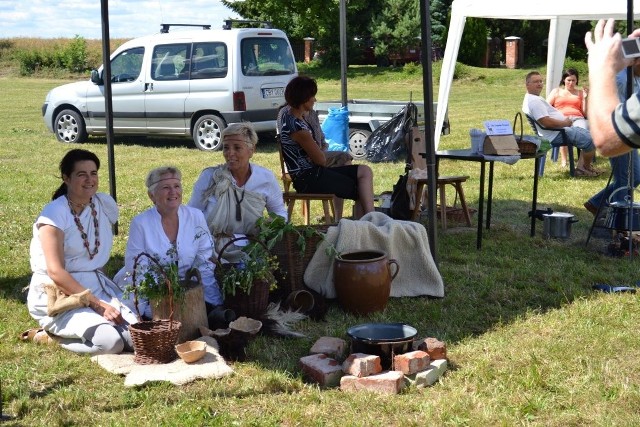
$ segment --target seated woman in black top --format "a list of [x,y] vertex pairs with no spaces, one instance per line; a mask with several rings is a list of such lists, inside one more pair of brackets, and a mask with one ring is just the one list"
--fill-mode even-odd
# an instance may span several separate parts
[[304,119],[305,112],[312,110],[316,101],[317,85],[314,79],[303,76],[298,76],[291,80],[285,90],[285,99],[290,109],[281,116],[281,140],[283,157],[292,180],[294,188],[301,193],[333,194],[341,198],[355,200],[355,215],[356,219],[369,212],[374,211],[373,192],[373,173],[367,165],[350,165],[326,168],[326,157],[319,142],[315,140],[310,126]]

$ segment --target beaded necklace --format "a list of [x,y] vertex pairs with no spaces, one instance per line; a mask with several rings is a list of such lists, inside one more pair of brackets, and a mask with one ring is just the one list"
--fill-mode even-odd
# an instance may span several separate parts
[[88,236],[84,229],[79,217],[73,209],[71,200],[67,198],[69,207],[75,223],[80,233],[83,240],[83,244],[87,251],[91,261],[97,254],[99,249],[100,244],[99,237],[99,224],[95,207],[92,197],[90,200],[89,205],[91,209],[91,215],[93,219],[95,238],[94,248],[93,253],[90,249],[90,246],[88,240]]

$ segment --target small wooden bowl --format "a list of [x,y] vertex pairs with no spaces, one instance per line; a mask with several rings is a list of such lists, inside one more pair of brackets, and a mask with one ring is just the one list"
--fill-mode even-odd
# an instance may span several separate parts
[[175,347],[177,353],[182,360],[187,363],[192,363],[197,361],[201,359],[206,353],[207,344],[203,341],[187,341],[177,345]]

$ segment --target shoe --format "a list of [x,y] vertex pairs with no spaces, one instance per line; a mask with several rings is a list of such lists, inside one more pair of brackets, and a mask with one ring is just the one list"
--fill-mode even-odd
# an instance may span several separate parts
[[585,169],[590,171],[591,172],[598,174],[596,175],[600,175],[604,172],[600,170],[595,168],[591,165],[587,166],[589,167],[585,167]]
[[585,209],[589,211],[593,216],[596,216],[598,212],[598,207],[592,204],[592,203],[588,201],[584,203],[584,205]]
[[578,177],[596,177],[600,174],[599,173],[586,169],[575,169],[575,176]]

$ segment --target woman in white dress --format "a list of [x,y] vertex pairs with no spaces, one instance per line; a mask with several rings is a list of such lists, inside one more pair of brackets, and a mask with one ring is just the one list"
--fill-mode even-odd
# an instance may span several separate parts
[[[78,353],[101,354],[111,354],[133,349],[127,325],[137,322],[137,318],[130,310],[121,304],[122,292],[101,270],[109,259],[113,241],[112,226],[118,219],[118,209],[116,203],[109,195],[97,192],[100,161],[94,153],[79,148],[68,152],[59,164],[63,183],[53,195],[51,202],[45,206],[33,226],[33,236],[30,247],[30,261],[33,274],[29,288],[27,302],[30,315],[39,322],[43,331],[33,331],[27,336],[38,342],[56,341],[64,348]],[[48,297],[44,287],[53,283],[61,293],[68,296],[83,295],[81,306],[58,313],[48,310]]]
[[[134,217],[131,222],[125,255],[125,265],[113,279],[124,288],[129,284],[132,278],[135,258],[138,254],[145,252],[155,257],[162,263],[177,262],[179,277],[183,280],[190,268],[197,268],[200,272],[204,293],[205,302],[212,310],[222,305],[222,296],[214,276],[214,264],[211,259],[213,254],[213,240],[209,232],[203,213],[199,210],[182,204],[182,194],[181,173],[176,167],[164,166],[150,170],[146,180],[148,195],[154,206]],[[137,309],[145,316],[151,317],[149,305],[145,303]]]
[[[282,191],[273,172],[263,167],[250,162],[258,140],[257,134],[250,122],[243,122],[227,126],[222,133],[222,148],[225,164],[207,168],[203,170],[194,186],[189,205],[204,212],[210,232],[214,237],[218,254],[229,240],[240,235],[251,235],[256,233],[255,225],[256,220],[264,215],[265,210],[287,219],[287,211],[283,200]],[[229,262],[239,261],[239,248],[229,247],[223,253],[224,259]]]

